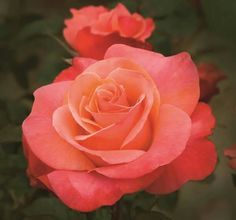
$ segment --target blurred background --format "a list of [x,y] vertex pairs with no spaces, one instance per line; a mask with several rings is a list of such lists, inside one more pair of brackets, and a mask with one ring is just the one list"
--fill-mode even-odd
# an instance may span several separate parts
[[[126,220],[134,219],[139,220],[177,219],[186,220],[236,220],[236,172],[227,167],[227,160],[223,155],[223,149],[236,143],[236,0],[123,0],[121,1],[132,12],[136,11],[147,17],[154,17],[156,25],[156,29],[149,41],[154,46],[154,50],[167,55],[175,54],[181,51],[189,51],[196,63],[207,62],[215,64],[227,76],[219,85],[220,93],[212,98],[210,103],[217,118],[217,126],[212,139],[216,144],[219,160],[214,174],[201,182],[188,182],[180,191],[166,196],[156,197],[143,192],[124,197],[120,202],[121,215],[119,219]],[[108,206],[91,213],[78,213],[69,209],[47,191],[31,188],[25,173],[27,164],[22,151],[21,140],[21,123],[29,113],[33,100],[32,93],[37,87],[51,82],[54,78],[67,64],[64,60],[71,57],[66,46],[63,42],[62,33],[64,19],[70,16],[69,9],[73,7],[78,8],[85,5],[104,5],[110,8],[114,7],[118,1],[107,0],[0,0],[0,219],[7,220],[22,220],[53,219],[66,220],[111,220],[111,210]]]

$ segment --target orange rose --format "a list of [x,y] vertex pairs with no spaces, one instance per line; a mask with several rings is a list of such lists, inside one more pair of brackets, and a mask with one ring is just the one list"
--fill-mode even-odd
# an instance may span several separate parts
[[197,70],[190,57],[186,52],[174,56],[166,57],[160,54],[123,45],[113,45],[106,53],[104,60],[99,61],[83,58],[74,58],[73,66],[61,73],[52,84],[40,88],[34,93],[35,99],[31,113],[23,124],[24,147],[29,163],[28,172],[33,184],[42,184],[55,193],[65,204],[74,209],[82,211],[91,211],[103,205],[112,205],[125,194],[144,190],[156,194],[163,194],[172,192],[176,190],[189,180],[201,180],[212,172],[216,163],[216,153],[213,144],[207,138],[215,124],[215,120],[208,104],[198,103],[199,95],[199,80]]
[[74,9],[70,9],[73,16],[72,18],[65,21],[66,27],[63,32],[66,40],[70,45],[74,49],[79,52],[80,56],[87,57],[98,59],[102,59],[108,47],[116,43],[120,43],[142,48],[151,49],[151,46],[144,42],[151,34],[154,29],[154,21],[150,18],[145,19],[140,15],[136,13],[132,14],[127,10],[125,6],[120,3],[113,9],[109,10],[102,6],[89,6],[79,9],[81,10]]

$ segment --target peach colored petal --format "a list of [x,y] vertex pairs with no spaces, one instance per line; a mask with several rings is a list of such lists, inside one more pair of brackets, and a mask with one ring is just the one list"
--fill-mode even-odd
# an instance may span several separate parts
[[130,59],[134,61],[141,66],[148,72],[155,82],[157,86],[160,93],[161,99],[162,104],[171,104],[176,106],[187,112],[190,116],[195,108],[199,98],[199,82],[198,73],[196,67],[187,53],[182,53],[169,57],[165,57],[160,54],[149,51],[131,47],[129,46],[118,44],[120,45],[114,45],[109,48],[105,54],[105,58],[120,57],[125,57]]
[[90,74],[86,73],[88,74],[83,74],[78,76],[74,82],[72,84],[68,92],[68,105],[73,116],[77,123],[82,127],[89,133],[94,132],[94,129],[89,124],[82,120],[81,115],[81,111],[84,111],[83,98],[84,96],[87,97],[94,91],[97,86],[101,84],[101,80],[100,79],[97,75],[93,74]]
[[[87,148],[80,144],[75,140],[75,136],[79,134],[77,133],[80,128],[76,128],[76,126],[79,126],[74,120],[69,109],[66,105],[64,105],[56,110],[53,115],[53,125],[58,134],[65,140],[72,145],[82,151],[91,155],[93,155],[99,157],[104,161],[110,164],[113,164],[126,163],[136,159],[142,155],[143,155],[144,151],[140,150],[109,150],[105,151],[97,150],[92,150],[88,148]],[[83,134],[83,132],[81,129],[81,134]]]
[[191,130],[191,121],[188,115],[183,111],[175,107],[170,105],[165,104],[160,107],[160,114],[156,119],[157,127],[152,145],[147,152],[140,157],[130,163],[113,166],[104,167],[96,168],[96,171],[101,174],[111,178],[136,178],[151,172],[155,170],[161,166],[168,164],[179,156],[183,152],[186,147],[187,142],[189,138]]
[[[127,136],[139,119],[143,113],[143,108],[142,106],[144,101],[144,97],[141,97],[141,98],[130,110],[120,122],[116,124],[112,124],[109,126],[87,135],[80,135],[75,137],[75,139],[79,141],[79,143],[91,149],[98,150],[120,149],[124,141]],[[119,131],[119,135],[117,135],[117,131]],[[138,150],[138,145],[137,148]]]
[[96,73],[96,74],[102,78],[107,78],[112,71],[118,68],[121,68],[131,70],[142,73],[144,72],[144,69],[133,61],[133,60],[121,57],[115,57],[113,58],[107,59],[99,61],[94,64],[90,65],[86,70],[86,72]]
[[23,134],[26,141],[29,149],[44,163],[49,166],[55,169],[80,170],[88,170],[94,167],[93,163],[81,152],[70,144],[64,141],[58,134],[52,126],[52,115],[56,108],[62,105],[64,97],[68,89],[72,82],[61,82],[48,85],[40,88],[34,93],[35,99],[31,113],[23,123],[22,127],[23,129]]
[[124,140],[122,146],[123,147],[133,140],[137,134],[141,131],[144,126],[145,123],[148,119],[153,103],[153,98],[154,94],[153,90],[157,88],[152,88],[152,84],[143,77],[143,75],[138,72],[128,70],[126,69],[118,68],[111,73],[110,73],[109,77],[112,78],[118,83],[123,85],[125,90],[126,90],[127,97],[131,103],[132,103],[139,98],[137,97],[141,94],[145,94],[145,103],[143,111],[143,113],[135,125],[130,131]]

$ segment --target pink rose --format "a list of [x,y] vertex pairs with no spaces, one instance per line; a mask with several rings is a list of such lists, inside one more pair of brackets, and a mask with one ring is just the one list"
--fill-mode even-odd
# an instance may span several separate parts
[[110,10],[102,6],[89,6],[79,9],[70,9],[73,16],[71,19],[64,20],[66,27],[63,32],[66,40],[70,46],[79,52],[80,56],[93,58],[98,59],[102,59],[107,49],[112,45],[118,43],[126,44],[131,46],[143,48],[147,49],[151,49],[151,45],[144,42],[151,34],[155,27],[153,20],[149,18],[144,19],[142,16],[137,13],[132,14],[127,10],[125,6],[119,3],[114,9]]
[[203,103],[198,103],[199,97],[199,81],[197,69],[187,53],[166,57],[160,54],[123,45],[113,45],[108,49],[103,60],[99,61],[83,58],[74,58],[72,67],[62,72],[56,79],[54,83],[41,87],[34,93],[35,99],[31,113],[23,124],[24,149],[29,162],[28,171],[32,184],[39,184],[43,185],[56,194],[65,204],[74,209],[82,211],[90,211],[105,205],[112,205],[125,194],[144,190],[156,194],[166,194],[177,190],[185,183],[190,180],[202,180],[213,171],[216,163],[215,145],[207,139],[215,125],[215,120],[208,105]]

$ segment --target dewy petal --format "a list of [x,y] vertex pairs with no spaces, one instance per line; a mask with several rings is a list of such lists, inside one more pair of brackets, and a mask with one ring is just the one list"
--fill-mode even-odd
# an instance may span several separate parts
[[215,126],[215,119],[212,113],[210,106],[204,103],[198,103],[198,104],[196,108],[191,116],[192,122],[192,130],[190,140],[206,137],[212,134],[212,130]]
[[174,105],[183,110],[190,115],[194,110],[199,98],[199,82],[198,73],[196,67],[187,53],[182,53],[172,56],[168,57],[164,57],[163,55],[149,51],[131,47],[130,46],[118,44],[110,47],[105,54],[105,58],[118,57],[125,57],[130,59],[134,61],[145,69],[151,76],[155,82],[157,86],[160,93],[161,99],[162,104],[169,104]]
[[[79,126],[74,120],[69,109],[66,105],[64,105],[56,110],[53,115],[53,125],[55,129],[61,137],[69,143],[73,145],[73,146],[86,153],[100,158],[105,162],[109,164],[113,164],[126,163],[132,161],[136,159],[145,153],[145,151],[141,150],[109,150],[101,151],[103,150],[90,149],[78,143],[75,139],[76,135],[82,135],[83,131],[81,129],[81,134],[78,133],[80,128],[78,128]],[[110,137],[113,137],[118,136],[113,134],[114,135]],[[101,141],[103,147],[104,142]],[[111,148],[109,149],[112,149],[112,145]],[[106,136],[103,137],[106,138]]]
[[213,143],[205,139],[201,139],[191,142],[187,147],[183,153],[175,160],[171,163],[163,167],[162,174],[156,180],[152,185],[147,188],[148,192],[156,194],[164,194],[173,192],[179,189],[182,185],[188,181],[193,180],[202,180],[212,173],[215,167],[217,161],[217,157],[214,145]]
[[179,156],[183,152],[185,148],[190,135],[191,129],[191,121],[188,115],[183,111],[173,106],[164,104],[160,108],[160,114],[157,118],[155,122],[157,127],[154,132],[154,139],[152,144],[148,151],[142,156],[135,160],[127,164],[105,167],[96,168],[97,172],[109,177],[114,178],[136,178],[151,172],[155,170],[159,167],[168,164]]
[[80,211],[86,212],[95,210],[102,206],[115,204],[114,203],[118,200],[126,193],[131,193],[136,192],[143,189],[149,185],[160,175],[159,171],[154,172],[149,175],[144,176],[140,178],[128,180],[129,179],[117,180],[111,179],[93,172],[84,172],[62,171],[55,171],[47,175],[50,185],[51,189],[66,205],[75,210]]
[[54,80],[54,82],[67,81],[73,80],[87,68],[87,67],[96,62],[96,60],[88,58],[78,57],[77,57],[72,60],[72,66],[68,68],[65,69],[58,74]]
[[55,130],[52,125],[52,114],[58,107],[62,105],[64,97],[68,89],[72,82],[61,82],[48,85],[40,88],[34,93],[35,99],[31,113],[24,122],[22,126],[23,128],[23,134],[26,141],[30,149],[42,162],[51,167],[55,169],[80,170],[88,170],[94,167],[93,163],[81,152],[70,144],[66,142],[59,136]]

